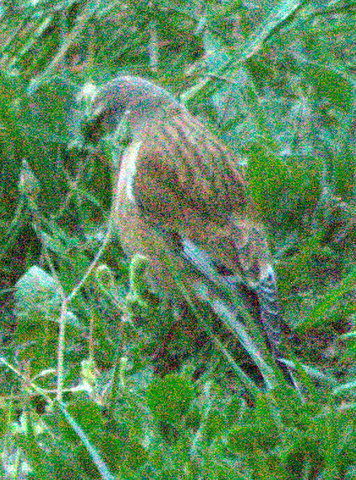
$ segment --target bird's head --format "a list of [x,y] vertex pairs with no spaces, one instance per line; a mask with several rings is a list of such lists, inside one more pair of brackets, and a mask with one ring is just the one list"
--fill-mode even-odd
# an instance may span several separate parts
[[96,91],[91,100],[91,107],[88,115],[88,119],[83,129],[84,135],[87,141],[94,144],[101,138],[115,131],[120,122],[125,117],[128,121],[132,130],[137,130],[141,127],[143,122],[146,122],[153,117],[164,108],[185,108],[170,93],[158,86],[139,77],[131,76],[120,76],[112,80]]

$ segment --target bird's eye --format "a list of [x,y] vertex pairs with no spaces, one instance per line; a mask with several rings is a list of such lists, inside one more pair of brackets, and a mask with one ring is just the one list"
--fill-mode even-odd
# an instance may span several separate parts
[[99,142],[101,138],[115,131],[121,118],[124,111],[123,106],[114,104],[116,105],[103,109],[100,113],[83,125],[82,130],[83,135],[87,142],[95,145]]

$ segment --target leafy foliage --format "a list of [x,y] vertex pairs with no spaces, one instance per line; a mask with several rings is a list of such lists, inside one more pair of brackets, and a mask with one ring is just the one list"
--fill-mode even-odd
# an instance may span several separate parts
[[[1,478],[142,479],[146,478],[231,479],[352,479],[355,475],[355,252],[355,19],[353,3],[286,0],[279,2],[222,0],[176,1],[12,1],[1,4],[0,30],[1,272],[1,401],[0,406]],[[80,133],[92,87],[122,73],[137,74],[154,79],[177,95],[239,155],[247,171],[252,196],[268,229],[274,254],[284,315],[295,333],[289,358],[294,362],[302,398],[278,378],[277,369],[267,358],[265,371],[278,379],[273,389],[264,389],[255,365],[264,346],[257,334],[250,343],[250,361],[238,346],[237,339],[221,331],[205,306],[192,302],[178,313],[151,291],[145,276],[145,259],[136,258],[130,266],[107,224],[118,153],[104,138],[97,153],[86,149]]]

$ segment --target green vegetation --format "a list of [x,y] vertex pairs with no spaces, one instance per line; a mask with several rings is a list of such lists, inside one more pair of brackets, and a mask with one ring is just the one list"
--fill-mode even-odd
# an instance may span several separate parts
[[[8,479],[190,479],[194,480],[291,479],[356,479],[356,376],[355,225],[356,210],[355,131],[355,5],[347,0],[325,1],[286,0],[281,2],[218,0],[37,1],[9,0],[0,4],[0,145],[1,153],[0,350],[0,477]],[[211,313],[205,305],[189,304],[177,315],[168,302],[160,300],[145,283],[146,260],[138,257],[129,265],[113,232],[107,231],[114,169],[118,154],[105,139],[96,153],[83,148],[79,127],[87,112],[87,91],[123,72],[153,79],[182,99],[192,113],[204,120],[245,162],[251,193],[267,226],[274,257],[284,315],[294,334],[288,343],[289,361],[293,362],[304,399],[285,383],[267,354],[262,366],[252,345],[249,358],[234,337],[213,332]],[[258,364],[275,387],[264,389],[254,366]],[[259,351],[266,351],[260,338],[253,336]]]

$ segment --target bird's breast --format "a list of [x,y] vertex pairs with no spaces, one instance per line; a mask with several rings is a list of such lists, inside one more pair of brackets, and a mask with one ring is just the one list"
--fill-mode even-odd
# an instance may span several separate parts
[[[133,141],[125,151],[122,158],[115,189],[112,211],[112,219],[115,229],[119,236],[123,248],[126,254],[131,257],[135,254],[142,254],[150,259],[150,268],[148,271],[148,279],[155,290],[161,290],[172,293],[176,288],[171,272],[167,266],[167,255],[172,252],[167,253],[167,246],[162,238],[141,212],[135,194],[135,182],[137,163],[142,141]],[[183,268],[182,260],[178,256],[174,260],[179,269]]]

